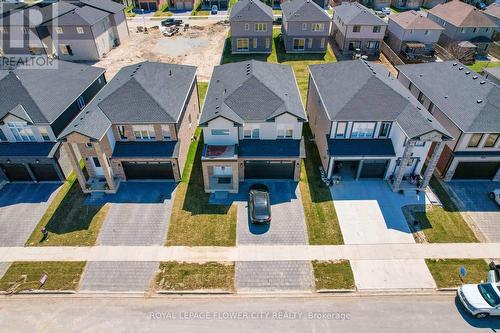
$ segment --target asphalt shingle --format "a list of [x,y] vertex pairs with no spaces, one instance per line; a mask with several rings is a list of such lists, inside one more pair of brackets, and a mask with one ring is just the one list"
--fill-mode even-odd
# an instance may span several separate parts
[[356,2],[345,2],[340,5],[335,7],[334,18],[340,17],[345,25],[387,25],[387,23],[375,15],[369,9],[362,5]]
[[259,0],[240,0],[231,8],[230,17],[230,21],[247,21],[251,22],[268,21],[273,21],[273,13],[272,8],[267,5],[263,2]]
[[313,1],[309,0],[289,0],[281,4],[282,13],[284,20],[291,22],[292,21],[302,22],[303,21],[307,22],[311,21],[316,22],[330,22],[331,18],[324,10]]

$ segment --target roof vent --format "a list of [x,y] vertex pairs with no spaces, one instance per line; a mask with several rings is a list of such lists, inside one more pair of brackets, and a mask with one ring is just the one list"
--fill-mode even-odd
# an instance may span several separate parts
[[478,79],[478,76],[474,75],[473,78],[474,80]]
[[451,65],[453,66],[457,66],[458,64],[456,62]]
[[421,110],[421,107],[419,106],[416,107],[418,108],[416,109]]
[[463,67],[459,67],[459,70],[463,70],[465,68]]
[[481,83],[480,84],[482,85],[486,83],[487,82],[483,80],[479,82]]
[[423,74],[419,74],[419,77],[423,77]]
[[446,95],[443,97],[446,99],[449,97]]
[[428,118],[427,119],[428,121],[432,123],[433,122],[432,119]]
[[464,73],[466,74],[467,75],[468,75],[472,72],[468,71]]
[[173,71],[169,70],[169,76],[172,76],[172,72]]
[[481,99],[478,99],[477,102],[479,104],[483,102]]

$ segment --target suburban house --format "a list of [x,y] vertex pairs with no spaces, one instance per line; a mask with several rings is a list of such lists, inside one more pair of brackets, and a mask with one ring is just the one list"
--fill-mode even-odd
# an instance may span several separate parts
[[367,55],[373,55],[378,56],[380,52],[380,48],[387,28],[387,23],[378,17],[370,10],[356,2],[351,3],[344,3],[335,7],[335,11],[333,16],[332,35],[336,43],[343,54],[350,54],[359,53]]
[[282,12],[282,24],[281,28],[282,34],[282,39],[284,43],[286,52],[289,53],[303,52],[307,53],[318,52],[326,52],[327,48],[330,29],[330,16],[319,6],[314,2],[310,0],[289,0],[281,4]]
[[203,128],[204,144],[202,159],[202,164],[205,192],[225,191],[233,193],[238,192],[240,181],[255,179],[287,179],[298,181],[300,176],[301,161],[305,156],[304,145],[302,137],[302,124],[306,121],[306,117],[298,88],[292,68],[287,65],[266,63],[253,60],[216,66],[212,74],[199,124]]
[[380,9],[386,7],[391,7],[391,6],[400,10],[409,10],[413,9],[417,10],[421,7],[428,8],[432,8],[437,5],[446,2],[446,0],[358,0],[358,2],[365,6],[369,8]]
[[474,45],[476,53],[483,55],[487,54],[492,40],[492,36],[497,25],[482,11],[473,6],[467,4],[457,0],[453,1],[443,4],[437,6],[428,11],[427,17],[442,26],[444,29],[440,39],[440,44],[448,48],[457,43],[462,48],[467,48]]
[[485,78],[489,79],[489,80],[498,85],[500,85],[500,67],[488,67],[483,70]]
[[259,0],[240,0],[232,7],[230,15],[231,39],[232,53],[271,53],[273,41],[273,12],[271,7]]
[[[162,7],[167,6],[175,10],[181,10],[190,11],[194,9],[194,5],[195,1],[193,0],[174,0],[170,1],[166,0],[137,0],[137,6],[141,9],[147,12],[153,12],[161,9]],[[226,0],[218,0],[225,2],[227,9],[227,4]],[[217,0],[215,0],[215,4],[217,5]]]
[[409,60],[429,60],[433,58],[434,54],[434,49],[433,44],[437,43],[444,28],[435,22],[427,18],[421,13],[412,10],[393,15],[390,15],[388,25],[387,44],[398,54]]
[[[84,192],[102,192],[111,193],[116,192],[121,181],[134,180],[163,180],[180,181],[188,151],[200,111],[195,67],[151,62],[143,62],[122,68],[85,109],[58,137],[67,147],[73,168],[77,171],[78,180]],[[83,158],[88,176],[78,167],[79,155]]]
[[486,10],[482,12],[487,15],[496,25],[497,26],[495,30],[494,39],[496,41],[500,40],[500,3],[495,2],[489,5]]
[[19,68],[11,71],[5,70],[0,70],[0,181],[21,182],[64,181],[72,169],[67,155],[56,138],[105,84],[104,69],[85,65],[54,60],[57,69],[51,68],[45,69]]
[[460,63],[451,61],[413,65],[396,66],[399,72],[399,80],[447,130],[457,141],[445,143],[445,145],[437,166],[437,170],[446,181],[454,179],[481,179],[500,180],[500,125],[500,87],[472,71]]
[[[322,164],[328,177],[337,176],[343,180],[374,179],[387,179],[394,191],[405,190],[423,190],[427,186],[439,156],[440,150],[447,141],[452,139],[446,130],[432,117],[409,91],[381,65],[361,60],[352,60],[326,64],[309,66],[310,78],[306,110],[311,128],[314,133]],[[419,184],[410,183],[411,176],[420,174],[432,143],[437,145]]]
[[62,60],[89,61],[98,60],[112,49],[128,38],[129,33],[124,11],[124,6],[110,0],[86,0],[82,1],[73,1],[43,2],[32,5],[27,5],[19,9],[12,10],[0,19],[0,23],[3,36],[2,41],[2,52],[7,55],[24,55],[31,54],[52,56],[56,55]]

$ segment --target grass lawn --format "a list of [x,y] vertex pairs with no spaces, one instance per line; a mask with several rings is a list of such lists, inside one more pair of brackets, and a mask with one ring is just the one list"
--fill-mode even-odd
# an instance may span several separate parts
[[234,290],[234,263],[224,263],[210,262],[202,264],[192,263],[164,262],[160,264],[160,271],[156,278],[156,282],[159,290],[181,291],[186,290],[202,290],[213,289],[230,291]]
[[432,206],[432,210],[425,212],[418,212],[413,214],[416,220],[418,221],[427,241],[431,243],[462,243],[479,242],[469,227],[446,191],[434,177],[431,180],[430,185],[441,201],[444,207]]
[[[486,281],[489,268],[487,264],[484,260],[480,259],[426,259],[426,263],[436,283],[438,288],[451,288],[458,287],[464,283],[478,283],[482,280]],[[462,283],[459,274],[459,270],[461,266],[465,267],[468,273],[464,278]]]
[[[100,229],[109,208],[108,205],[87,205],[83,203],[87,197],[81,190],[79,183],[77,182],[74,171],[69,177],[51,203],[35,229],[26,243],[27,246],[91,246],[95,244]],[[49,232],[48,236],[44,241],[41,230],[44,225]]]
[[354,289],[355,287],[354,278],[350,264],[348,260],[343,260],[339,261],[312,261],[315,279],[316,290],[327,289]]
[[[182,177],[182,180],[177,187],[166,244],[170,246],[176,245],[183,246],[235,246],[236,242],[236,227],[237,209],[235,204],[231,205],[212,205],[208,203],[209,194],[205,193],[201,165],[201,155],[203,147],[203,143],[201,139],[201,129],[197,129],[196,135],[196,140],[191,143]],[[208,84],[199,81],[198,85],[200,102],[202,107]]]
[[133,10],[135,6],[133,5],[131,5],[125,8],[125,15],[128,17],[135,17],[136,15],[133,11]]
[[498,67],[500,66],[500,62],[484,61],[475,61],[475,63],[469,66],[468,67],[472,70],[478,73],[482,74],[485,68]]
[[230,37],[227,38],[225,47],[221,61],[221,64],[243,61],[253,59],[257,60],[290,65],[293,68],[301,94],[302,99],[305,105],[307,95],[308,81],[309,76],[308,65],[325,63],[328,62],[333,62],[337,61],[329,44],[327,52],[323,54],[319,53],[289,54],[285,52],[284,46],[281,40],[281,33],[280,29],[273,29],[273,49],[271,54],[231,54],[231,42]]
[[[52,290],[76,290],[86,262],[13,262],[0,281],[0,290],[6,291],[12,288],[16,291],[35,289]],[[45,284],[40,288],[39,280],[43,273],[47,273],[48,277]],[[17,287],[13,287],[15,284]]]
[[307,158],[304,161],[302,165],[301,179],[299,184],[303,203],[310,245],[320,245],[343,244],[343,238],[329,188],[322,182],[319,171],[320,161],[320,157],[315,143],[309,140],[312,136],[309,125],[304,124],[304,134],[306,153]]

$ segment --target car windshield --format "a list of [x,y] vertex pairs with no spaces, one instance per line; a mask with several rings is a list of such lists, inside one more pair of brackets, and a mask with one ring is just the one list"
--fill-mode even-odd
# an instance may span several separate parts
[[485,300],[490,306],[495,307],[500,306],[500,297],[498,293],[493,286],[494,285],[488,284],[479,284],[478,287],[480,293]]
[[260,192],[254,192],[254,208],[255,214],[260,216],[264,215],[267,216],[268,214],[267,206],[268,204],[267,197],[264,193]]

